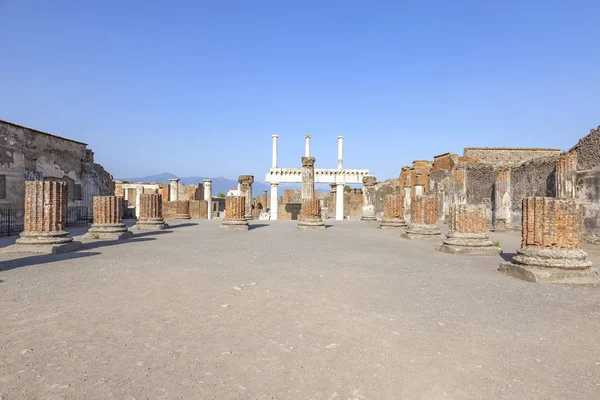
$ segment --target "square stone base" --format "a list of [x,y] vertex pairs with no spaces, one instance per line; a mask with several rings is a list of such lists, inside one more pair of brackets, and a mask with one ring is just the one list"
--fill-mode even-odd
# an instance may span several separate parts
[[89,232],[80,237],[83,239],[90,240],[123,240],[132,238],[134,236],[133,232],[126,231],[124,232]]
[[529,266],[517,264],[510,262],[505,262],[500,264],[499,271],[520,279],[530,282],[539,283],[575,284],[600,284],[600,274],[598,270],[593,268],[589,268],[584,270],[570,270],[555,268],[537,268]]
[[494,255],[498,255],[502,253],[502,249],[498,247],[494,246],[480,247],[458,246],[443,244],[436,247],[437,251],[453,254],[467,255],[484,256],[488,255],[492,256]]
[[249,230],[249,226],[247,222],[245,223],[247,224],[238,224],[240,223],[234,224],[228,224],[224,222],[225,223],[221,223],[220,228],[220,229],[225,230],[236,230],[245,231]]
[[166,223],[160,224],[140,224],[138,223],[131,228],[131,230],[139,230],[148,231],[163,230],[169,227]]
[[306,224],[298,223],[297,228],[301,230],[313,230],[326,229],[326,227],[324,223],[318,224]]
[[2,249],[0,249],[0,253],[33,253],[42,255],[47,254],[59,254],[77,251],[82,248],[82,242],[76,241],[71,242],[62,244],[15,244]]
[[431,235],[424,234],[406,233],[401,235],[402,238],[412,240],[437,240],[441,239],[441,234],[439,233]]

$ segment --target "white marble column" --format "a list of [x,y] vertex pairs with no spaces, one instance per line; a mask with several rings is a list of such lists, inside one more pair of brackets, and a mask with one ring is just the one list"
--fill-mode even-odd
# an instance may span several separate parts
[[407,223],[410,222],[411,218],[411,194],[412,190],[410,186],[404,186],[403,191],[404,189],[404,218]]
[[135,210],[136,218],[139,218],[140,214],[140,198],[141,196],[144,192],[144,188],[142,185],[138,185],[136,188],[136,199]]
[[342,136],[338,136],[338,169],[341,170],[343,169],[343,141],[344,137]]
[[311,137],[310,135],[306,135],[305,138],[305,157],[310,157],[310,141]]
[[204,200],[206,200],[208,204],[207,205],[208,209],[207,210],[207,218],[208,220],[212,220],[212,181],[208,179],[204,179]]
[[171,178],[173,179],[169,179],[170,183],[169,197],[169,201],[177,201],[178,199],[178,190],[179,178]]
[[272,135],[272,141],[273,139],[272,148],[272,168],[278,168],[278,135]]
[[270,219],[273,220],[278,220],[278,184],[271,184],[271,188],[270,209]]
[[343,220],[344,218],[344,186],[346,186],[342,183],[338,183],[337,185],[336,196],[336,220]]

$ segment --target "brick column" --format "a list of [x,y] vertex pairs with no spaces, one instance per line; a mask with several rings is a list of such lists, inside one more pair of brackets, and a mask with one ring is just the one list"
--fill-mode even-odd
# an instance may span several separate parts
[[411,222],[404,237],[408,239],[437,239],[440,235],[439,227],[436,225],[437,219],[437,199],[435,195],[431,194],[426,194],[428,195],[416,196],[411,199]]
[[220,226],[221,229],[244,230],[249,230],[248,223],[246,217],[246,205],[247,201],[244,196],[228,196],[226,200],[225,217]]
[[52,181],[25,181],[24,230],[16,241],[16,245],[5,248],[3,252],[63,253],[77,250],[81,248],[81,243],[73,241],[66,229],[66,219],[68,199],[67,192],[67,183]]
[[556,198],[575,199],[576,197],[576,186],[577,164],[577,152],[568,152],[566,153],[561,153],[556,163],[555,181],[556,189]]
[[251,220],[253,219],[252,214],[252,184],[254,181],[254,176],[248,175],[241,175],[238,179],[238,183],[239,195],[246,197],[246,204],[245,213],[246,219]]
[[496,173],[496,177],[494,185],[493,223],[494,232],[505,231],[511,224],[510,218],[511,200],[510,183],[511,169],[504,169]]
[[83,237],[87,239],[99,239],[118,240],[131,238],[134,234],[129,231],[122,221],[122,217],[125,211],[124,202],[124,198],[119,196],[94,196],[93,201],[93,223],[88,231]]
[[370,221],[374,221],[376,220],[374,204],[374,199],[375,193],[374,186],[376,185],[377,181],[376,177],[368,175],[363,178],[363,200],[362,215],[361,220]]
[[450,207],[448,220],[450,229],[442,245],[435,248],[439,251],[456,254],[457,253],[468,255],[497,255],[503,251],[498,247],[494,246],[487,233],[487,210],[485,205],[481,204],[477,205],[457,204]]
[[147,230],[161,230],[166,228],[167,226],[164,221],[162,214],[162,194],[142,194],[140,197],[140,216],[136,224],[132,229]]
[[404,193],[400,194],[391,194],[384,197],[383,212],[383,217],[379,227],[382,229],[390,229],[403,227],[405,226],[404,213]]
[[302,194],[301,198],[302,204],[301,212],[297,225],[299,229],[324,229],[325,227],[321,217],[321,213],[320,200],[315,196],[314,181],[314,171],[315,157],[302,157]]
[[587,259],[587,254],[581,249],[584,208],[573,200],[542,197],[531,197],[523,200],[522,209],[522,241],[521,248],[517,250],[517,255],[513,257],[512,262],[501,264],[500,271],[507,273],[518,278],[533,282],[589,284],[594,283],[600,283],[600,275],[597,270],[591,268],[592,263]]
[[191,219],[189,205],[189,201],[185,200],[178,200],[178,201],[171,202],[175,204],[175,215],[173,218],[176,220],[186,220]]

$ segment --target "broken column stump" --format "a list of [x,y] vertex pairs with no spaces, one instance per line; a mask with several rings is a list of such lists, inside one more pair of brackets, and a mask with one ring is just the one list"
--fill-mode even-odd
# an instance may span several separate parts
[[139,230],[164,230],[167,226],[162,215],[162,194],[142,194],[140,197],[140,216],[136,224],[132,229]]
[[315,194],[314,181],[315,171],[314,173],[315,157],[301,157],[302,167],[302,175],[301,212],[298,221],[297,227],[302,230],[311,229],[325,229],[325,225],[322,220],[321,213],[320,201]]
[[246,216],[246,200],[245,196],[228,196],[226,200],[225,217],[220,226],[221,229],[238,230],[249,230],[249,225]]
[[171,203],[175,203],[175,214],[173,218],[173,219],[178,220],[187,220],[191,219],[190,213],[189,202],[190,201],[184,200],[176,200],[178,201],[174,201]]
[[487,232],[487,211],[485,205],[461,204],[451,206],[449,216],[449,231],[442,245],[438,246],[436,249],[443,252],[455,254],[476,255],[497,255],[501,253],[502,249],[493,245]]
[[79,250],[82,246],[82,242],[74,241],[65,228],[68,199],[66,182],[46,181],[25,181],[24,231],[20,234],[20,238],[16,240],[16,244],[2,249],[3,252],[28,252],[46,254],[53,254],[64,253]]
[[93,223],[87,233],[82,237],[86,239],[95,239],[118,240],[128,239],[133,237],[133,233],[129,231],[122,221],[122,217],[124,212],[124,198],[119,196],[93,196]]
[[375,176],[368,175],[363,177],[363,203],[361,220],[366,221],[376,221],[376,218],[374,202],[374,198],[376,194],[375,189],[375,185],[377,184],[377,180]]
[[584,208],[574,200],[543,197],[531,197],[523,200],[522,207],[522,244],[511,262],[501,263],[499,270],[510,275],[527,281],[541,283],[556,283],[587,284],[600,283],[600,273],[595,269],[591,268],[592,264],[587,258],[587,253],[581,249]]
[[392,229],[405,227],[406,225],[404,218],[404,194],[391,194],[384,197],[383,212],[383,217],[380,223],[380,229]]
[[402,237],[409,239],[437,239],[441,236],[439,228],[436,224],[437,218],[437,200],[436,195],[428,194],[426,195],[415,196],[411,201],[411,223],[408,227],[406,233]]

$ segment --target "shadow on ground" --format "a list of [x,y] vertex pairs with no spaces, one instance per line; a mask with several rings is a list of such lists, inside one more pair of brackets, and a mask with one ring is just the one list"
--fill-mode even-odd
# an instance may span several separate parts
[[179,228],[191,226],[195,226],[199,224],[195,223],[189,223],[173,224],[169,223],[168,226],[169,229],[174,228]]
[[134,239],[140,237],[150,236],[166,234],[174,232],[170,230],[157,230],[155,231],[139,231],[139,233],[135,231],[131,231],[135,234]]
[[249,230],[256,229],[269,226],[269,224],[249,224]]
[[517,255],[517,253],[512,253],[504,252],[499,255],[505,260],[503,261],[511,261],[513,257]]
[[100,252],[75,252],[71,253],[42,255],[33,255],[0,262],[0,272],[6,271],[22,267],[51,263],[54,262],[93,256],[101,254]]
[[82,249],[84,250],[97,249],[95,248],[105,247],[124,244],[129,244],[133,243],[151,241],[156,240],[156,238],[135,238],[130,239],[120,240],[107,240],[87,241],[83,242],[83,246]]

